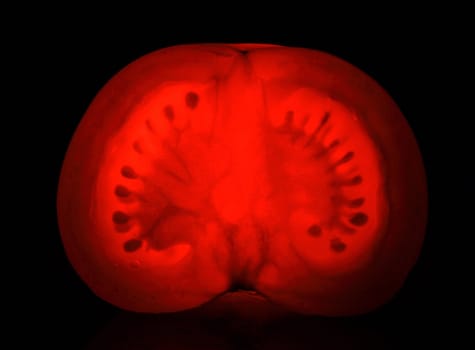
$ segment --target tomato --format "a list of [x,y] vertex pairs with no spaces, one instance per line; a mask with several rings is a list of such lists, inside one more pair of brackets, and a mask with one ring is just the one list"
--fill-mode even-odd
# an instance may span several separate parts
[[315,50],[260,44],[202,44],[176,46],[153,52],[133,62],[115,75],[95,97],[72,138],[62,167],[57,196],[58,219],[65,251],[77,273],[99,297],[123,309],[144,312],[172,312],[199,306],[237,287],[252,290],[268,300],[296,312],[336,316],[367,312],[387,302],[401,287],[418,258],[424,238],[427,215],[427,194],[424,167],[415,137],[400,110],[384,89],[359,69],[336,57]]

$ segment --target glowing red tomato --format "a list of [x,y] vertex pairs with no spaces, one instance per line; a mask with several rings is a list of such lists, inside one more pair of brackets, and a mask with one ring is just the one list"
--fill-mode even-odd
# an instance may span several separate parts
[[99,297],[124,309],[149,312],[177,311],[200,305],[236,285],[254,289],[270,300],[298,312],[332,315],[347,315],[368,311],[388,301],[401,286],[417,258],[424,236],[427,209],[425,174],[416,142],[407,123],[396,105],[380,86],[358,69],[331,55],[311,50],[268,45],[210,45],[178,46],[156,51],[134,62],[118,73],[97,95],[75,133],[64,161],[58,191],[58,218],[67,255],[80,276]]

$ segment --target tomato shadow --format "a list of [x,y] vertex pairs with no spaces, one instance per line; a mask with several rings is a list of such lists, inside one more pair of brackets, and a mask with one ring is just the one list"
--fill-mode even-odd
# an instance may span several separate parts
[[404,319],[388,313],[387,309],[364,316],[347,318],[330,318],[289,314],[275,315],[269,318],[244,318],[229,314],[219,316],[205,316],[194,311],[171,314],[154,315],[120,312],[98,331],[86,346],[87,350],[104,349],[254,349],[371,349],[397,349],[418,346],[425,347],[428,343],[427,335],[421,330],[419,318],[410,317]]

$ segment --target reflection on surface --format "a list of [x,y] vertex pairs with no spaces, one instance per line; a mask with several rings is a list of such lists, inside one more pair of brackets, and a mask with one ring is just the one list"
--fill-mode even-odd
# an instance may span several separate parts
[[252,314],[252,307],[246,311],[244,305],[240,311],[227,309],[222,313],[194,311],[174,314],[156,315],[137,314],[125,312],[121,312],[94,337],[86,349],[98,349],[233,349],[392,349],[406,348],[408,346],[415,346],[417,342],[414,336],[415,323],[408,320],[398,320],[391,317],[375,314],[363,317],[347,318],[328,318],[309,316],[302,316],[281,312],[264,313],[260,312],[257,316]]

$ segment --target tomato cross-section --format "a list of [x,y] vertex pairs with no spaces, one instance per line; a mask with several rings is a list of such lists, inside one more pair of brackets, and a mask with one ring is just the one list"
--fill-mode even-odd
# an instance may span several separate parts
[[105,85],[92,102],[74,135],[64,160],[58,191],[58,217],[64,246],[71,263],[85,283],[101,298],[123,309],[146,312],[171,312],[196,307],[239,286],[254,290],[270,301],[297,312],[327,315],[348,315],[366,312],[388,301],[402,285],[417,259],[424,237],[427,209],[425,174],[417,143],[406,121],[395,103],[377,83],[355,67],[333,56],[312,50],[271,45],[249,44],[226,45],[202,44],[171,47],[148,54],[124,68]]

